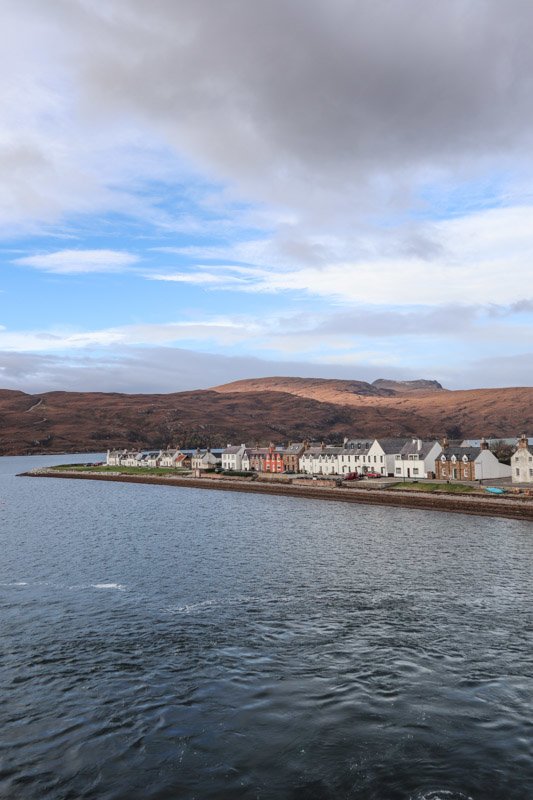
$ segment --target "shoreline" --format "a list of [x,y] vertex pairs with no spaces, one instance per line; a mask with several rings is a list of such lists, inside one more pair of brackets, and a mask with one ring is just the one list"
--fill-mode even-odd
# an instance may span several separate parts
[[451,495],[381,489],[336,487],[312,487],[234,479],[230,480],[168,476],[149,476],[85,473],[40,469],[23,473],[17,477],[50,478],[102,481],[213,490],[275,495],[332,501],[449,512],[481,516],[500,517],[533,522],[533,499],[490,497],[471,495]]

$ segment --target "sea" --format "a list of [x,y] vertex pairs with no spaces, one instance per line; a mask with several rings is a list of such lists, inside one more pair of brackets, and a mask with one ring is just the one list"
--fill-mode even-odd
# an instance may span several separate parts
[[15,476],[38,465],[93,460],[96,455],[0,458],[0,797],[10,800],[226,800],[531,800],[533,796],[533,526],[531,522],[208,490]]

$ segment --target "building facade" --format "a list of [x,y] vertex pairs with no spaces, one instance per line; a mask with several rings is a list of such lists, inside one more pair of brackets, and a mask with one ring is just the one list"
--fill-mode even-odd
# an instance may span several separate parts
[[511,459],[512,482],[522,484],[533,484],[533,446],[529,444],[529,441],[525,434],[518,440],[517,448]]
[[233,446],[228,444],[221,454],[221,465],[224,470],[231,470],[240,471],[243,469],[242,462],[246,447],[244,443],[239,446]]
[[435,470],[437,479],[450,480],[483,481],[511,477],[511,467],[500,462],[489,449],[488,443],[483,439],[479,448],[452,446],[444,447],[440,455],[435,462]]
[[435,477],[435,464],[436,460],[443,450],[438,441],[423,441],[417,438],[413,438],[409,443],[405,444],[399,454],[396,454],[395,459],[394,475],[399,478],[406,479],[425,479]]
[[271,443],[268,448],[263,460],[262,467],[263,472],[280,474],[284,472],[284,455],[283,448],[277,447]]
[[300,468],[299,461],[302,455],[310,445],[308,441],[302,442],[290,442],[283,452],[283,457],[285,472],[298,473]]
[[195,452],[191,459],[191,466],[193,470],[198,470],[203,471],[215,468],[221,464],[221,459],[216,456],[208,449],[204,451],[198,450]]

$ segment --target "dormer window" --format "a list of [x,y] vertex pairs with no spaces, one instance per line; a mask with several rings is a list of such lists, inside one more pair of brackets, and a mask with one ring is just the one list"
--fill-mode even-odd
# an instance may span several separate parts
[[452,455],[451,459],[452,463],[456,463],[457,459],[455,455]]
[[467,463],[468,461],[469,460],[467,455],[465,455],[467,454],[463,455],[462,459],[464,463]]

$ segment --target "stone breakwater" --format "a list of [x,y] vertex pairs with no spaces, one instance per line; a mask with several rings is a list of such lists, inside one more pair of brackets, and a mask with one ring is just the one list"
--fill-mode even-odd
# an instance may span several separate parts
[[330,486],[320,486],[254,481],[246,479],[199,478],[170,476],[144,476],[107,473],[57,471],[52,469],[40,469],[21,474],[21,477],[68,479],[134,483],[140,484],[170,486],[180,488],[193,488],[285,496],[341,502],[358,503],[395,507],[447,511],[457,513],[524,520],[533,522],[533,498],[485,496],[481,495],[454,495],[427,493],[419,491],[401,491],[382,488],[338,487],[332,481]]

